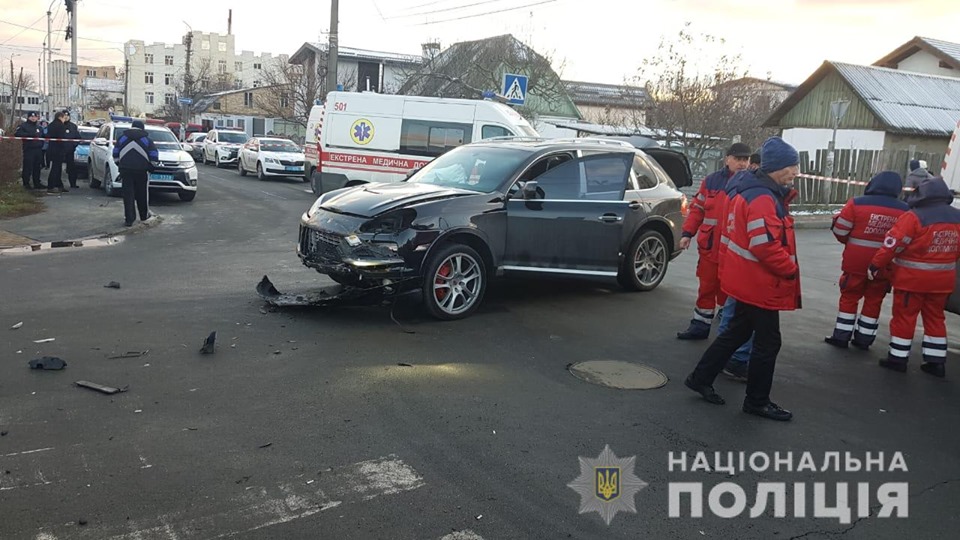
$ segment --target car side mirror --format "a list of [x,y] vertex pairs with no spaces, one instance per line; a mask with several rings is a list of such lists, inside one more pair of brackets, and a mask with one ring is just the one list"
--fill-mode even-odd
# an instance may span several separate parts
[[93,140],[93,143],[98,146],[106,146],[107,144],[107,139],[98,137]]
[[182,150],[189,152],[193,149],[191,145],[187,143],[183,143],[180,145]]
[[532,180],[525,183],[521,189],[521,195],[524,200],[531,200],[539,198],[538,191],[538,182],[533,180]]

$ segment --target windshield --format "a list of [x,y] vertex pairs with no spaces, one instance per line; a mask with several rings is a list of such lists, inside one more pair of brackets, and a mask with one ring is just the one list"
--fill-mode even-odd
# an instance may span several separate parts
[[261,141],[260,148],[261,151],[270,152],[280,152],[299,153],[300,151],[299,147],[294,144],[290,141]]
[[445,187],[464,189],[486,193],[494,191],[509,178],[530,155],[529,151],[523,149],[468,145],[456,148],[432,161],[408,180],[409,182],[431,184]]
[[180,143],[170,130],[163,129],[165,130],[148,130],[147,132],[148,136],[155,144],[159,149],[180,149]]
[[97,134],[97,130],[80,130],[79,134],[82,140],[89,141],[95,138]]
[[232,143],[241,144],[245,143],[248,139],[245,133],[239,132],[234,132],[221,131],[219,134],[218,142],[227,143]]
[[523,135],[531,137],[540,137],[539,133],[529,125],[519,125],[517,126]]

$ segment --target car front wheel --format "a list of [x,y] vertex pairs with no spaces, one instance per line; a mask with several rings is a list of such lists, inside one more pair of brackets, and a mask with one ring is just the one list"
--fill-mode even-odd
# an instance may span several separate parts
[[265,181],[266,177],[263,170],[262,164],[258,161],[256,169],[257,173],[257,178],[261,181]]
[[247,172],[243,166],[242,159],[238,159],[238,171],[240,176],[246,176]]
[[645,230],[631,244],[625,257],[618,276],[618,281],[625,289],[633,291],[650,291],[656,288],[665,277],[669,261],[669,252],[666,241],[659,232],[652,230]]
[[95,178],[94,169],[91,161],[88,161],[88,172],[89,184],[90,188],[97,189],[101,187],[101,182]]
[[451,244],[439,248],[430,258],[425,267],[424,280],[422,289],[425,306],[430,315],[441,320],[453,320],[465,318],[472,314],[479,306],[485,293],[487,273],[482,260],[476,251],[468,246],[460,244]]

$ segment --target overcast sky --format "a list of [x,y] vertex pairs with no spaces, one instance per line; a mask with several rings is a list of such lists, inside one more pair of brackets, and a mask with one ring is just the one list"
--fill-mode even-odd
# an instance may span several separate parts
[[[799,84],[826,59],[868,65],[917,34],[960,43],[960,0],[433,0],[345,0],[340,5],[340,45],[419,55],[421,42],[438,39],[444,47],[457,41],[477,39],[509,32],[555,60],[564,78],[617,84],[634,75],[643,59],[654,55],[662,36],[672,37],[689,22],[693,33],[708,33],[725,39],[731,53],[740,53],[751,75]],[[329,0],[165,0],[147,3],[124,0],[79,0],[78,19],[80,64],[123,65],[121,46],[128,39],[179,44],[188,24],[196,31],[227,33],[228,9],[232,8],[237,49],[290,55],[305,41],[327,40]],[[0,67],[8,73],[11,53],[16,66],[35,72],[46,30],[46,9],[53,4],[56,58],[69,59],[70,43],[64,43],[65,11],[61,0],[0,0]]]

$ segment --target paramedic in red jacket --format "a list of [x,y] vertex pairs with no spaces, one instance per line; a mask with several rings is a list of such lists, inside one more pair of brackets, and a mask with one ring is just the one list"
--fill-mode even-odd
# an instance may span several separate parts
[[777,355],[781,346],[779,311],[799,309],[800,305],[799,268],[797,264],[793,218],[788,214],[787,203],[795,192],[789,187],[799,172],[797,150],[778,137],[772,137],[763,144],[761,170],[743,179],[733,203],[727,231],[729,239],[725,255],[722,286],[725,293],[736,299],[736,310],[727,330],[716,338],[703,355],[695,369],[686,379],[685,385],[713,404],[725,403],[713,388],[713,382],[733,353],[754,334],[754,342],[750,357],[746,395],[742,408],[744,412],[775,420],[788,421],[793,415],[769,400]]
[[[899,198],[903,182],[897,172],[887,171],[874,176],[867,185],[864,195],[850,199],[841,211],[833,220],[832,232],[841,243],[845,244],[842,261],[842,274],[839,281],[840,291],[839,310],[833,334],[825,339],[826,343],[841,348],[847,348],[849,343],[862,350],[867,350],[874,341],[878,330],[878,320],[884,298],[889,290],[890,284],[886,277],[871,280],[867,279],[867,271],[871,260],[882,245],[886,234],[901,215],[910,208]],[[858,318],[858,307],[862,298],[863,306]]]
[[938,377],[944,377],[947,346],[944,310],[946,302],[955,285],[957,260],[960,256],[960,210],[952,207],[953,195],[941,177],[935,177],[920,184],[915,195],[909,201],[911,209],[900,217],[888,233],[881,249],[874,255],[867,275],[873,280],[883,275],[890,265],[894,292],[893,315],[890,325],[891,338],[887,358],[879,361],[880,366],[905,373],[918,315],[922,316],[924,332],[922,339],[922,371]]
[[699,259],[696,272],[699,282],[699,287],[694,316],[687,330],[678,333],[676,338],[686,340],[699,340],[708,338],[716,307],[724,304],[726,297],[721,290],[718,274],[718,252],[720,244],[719,222],[726,197],[725,188],[727,181],[736,174],[748,168],[751,149],[743,143],[735,143],[727,151],[724,168],[713,173],[704,179],[690,207],[689,213],[684,223],[680,247],[685,250],[690,246],[692,239],[696,237]]

